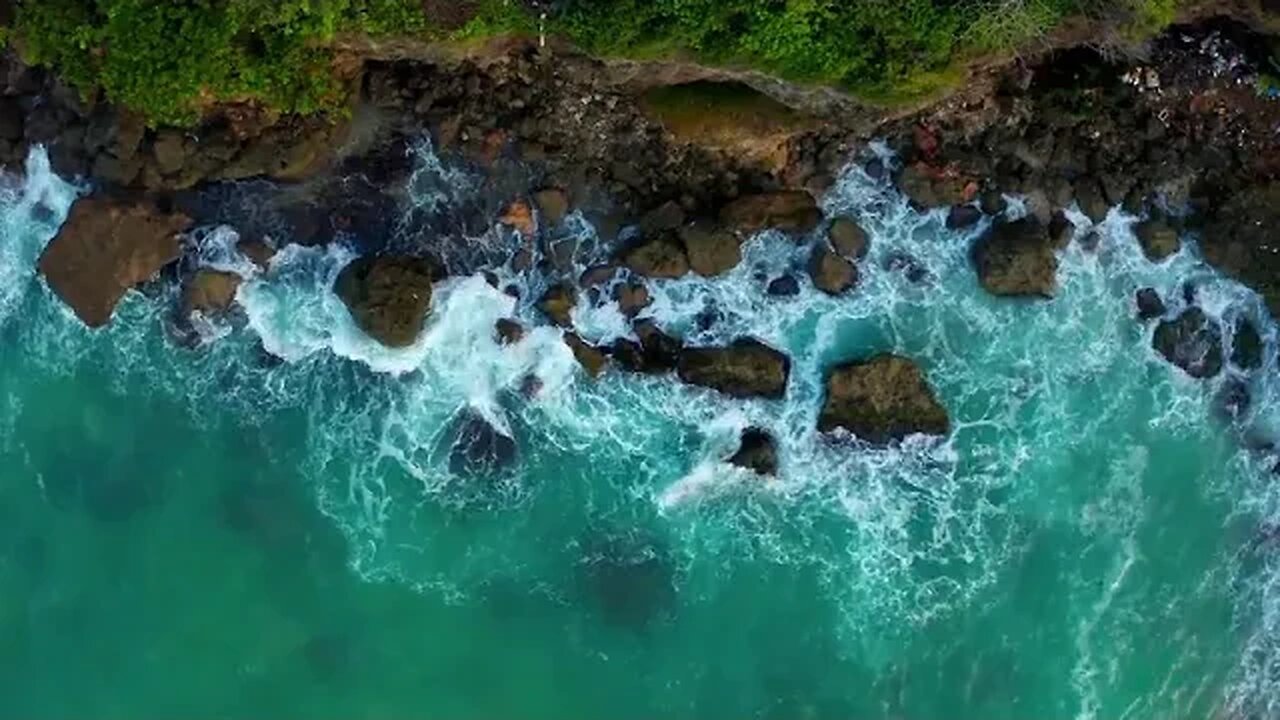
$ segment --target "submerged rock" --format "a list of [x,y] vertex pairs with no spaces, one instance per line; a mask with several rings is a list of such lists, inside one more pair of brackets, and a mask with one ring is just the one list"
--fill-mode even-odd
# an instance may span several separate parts
[[581,543],[582,555],[579,564],[579,585],[607,623],[635,630],[642,630],[674,612],[676,598],[675,567],[669,555],[657,541],[637,530],[593,533]]
[[634,272],[645,277],[664,278],[680,278],[690,271],[689,260],[683,246],[666,237],[646,241],[628,251],[623,258],[624,264]]
[[1161,322],[1153,335],[1153,347],[1170,362],[1195,378],[1207,378],[1215,376],[1221,371],[1223,360],[1221,332],[1216,321],[1208,316],[1198,307],[1191,307],[1174,319]]
[[509,467],[515,462],[517,450],[515,440],[501,432],[475,411],[466,410],[454,423],[451,433],[452,440],[449,457],[450,473],[464,476],[497,472]]
[[769,476],[776,475],[778,466],[777,451],[773,437],[767,431],[760,428],[750,427],[742,431],[739,448],[727,461],[731,464],[751,470],[760,475]]
[[421,258],[406,256],[367,256],[356,259],[342,270],[335,283],[334,291],[345,303],[357,325],[368,335],[388,347],[407,347],[415,342],[429,312],[432,293],[433,270],[429,262]]
[[870,359],[838,366],[831,371],[826,381],[826,397],[818,421],[818,430],[828,432],[840,427],[871,443],[884,444],[918,433],[945,435],[950,429],[948,414],[938,402],[919,368],[910,359],[883,353]]
[[234,273],[203,269],[188,279],[184,288],[183,301],[184,313],[188,314],[197,310],[207,315],[223,312],[229,309],[235,299],[242,278]]
[[39,270],[46,278],[50,287],[88,327],[101,327],[109,321],[116,305],[131,288],[150,278],[180,255],[179,233],[190,225],[190,218],[176,213],[165,213],[145,204],[134,204],[93,197],[79,199],[72,207],[67,220],[45,249],[39,260]]
[[1138,318],[1143,322],[1161,317],[1166,313],[1166,307],[1158,292],[1153,288],[1148,287],[1139,289],[1135,295],[1135,300]]
[[789,375],[790,361],[786,355],[753,339],[742,339],[726,347],[685,348],[681,353],[677,369],[680,379],[687,383],[712,388],[733,397],[763,397],[777,399],[783,397]]
[[658,374],[675,370],[678,365],[682,344],[679,340],[666,334],[651,319],[636,323],[635,330],[639,342],[624,339],[616,340],[611,349],[611,353],[615,361],[628,371],[652,374]]
[[1051,297],[1056,289],[1056,275],[1057,261],[1052,243],[1045,228],[1036,221],[1025,218],[1018,221],[996,225],[975,243],[971,255],[982,286],[991,294],[1005,296],[1028,296]]
[[1152,261],[1159,262],[1176,253],[1180,248],[1180,242],[1177,231],[1162,220],[1153,219],[1139,223],[1135,228],[1135,233],[1146,256]]
[[736,267],[741,260],[740,240],[734,233],[724,230],[712,229],[696,226],[681,228],[679,235],[685,247],[689,263],[694,272],[705,277],[713,277],[724,273]]
[[1235,324],[1232,341],[1231,363],[1240,369],[1249,370],[1255,369],[1261,366],[1263,345],[1262,339],[1254,323],[1249,318],[1239,318]]
[[636,316],[652,302],[652,298],[647,286],[643,282],[636,280],[624,283],[615,287],[614,298],[618,304],[621,312],[628,318]]
[[858,272],[854,263],[821,244],[814,248],[810,261],[809,269],[814,285],[820,290],[831,295],[838,295],[850,289],[858,282]]
[[742,233],[750,233],[769,228],[777,229],[785,232],[806,233],[814,229],[821,220],[821,213],[812,195],[801,189],[742,196],[731,202],[722,209],[720,217],[723,224]]

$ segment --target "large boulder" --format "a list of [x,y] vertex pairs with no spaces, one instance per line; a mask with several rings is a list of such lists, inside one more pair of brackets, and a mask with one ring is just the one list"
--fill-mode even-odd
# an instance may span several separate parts
[[983,287],[992,294],[1004,296],[1026,296],[1051,297],[1055,291],[1057,262],[1052,242],[1046,229],[1034,220],[1026,218],[1017,221],[996,225],[974,244],[972,259]]
[[682,343],[677,339],[666,334],[651,319],[637,322],[634,329],[639,342],[621,338],[613,343],[611,353],[615,361],[628,371],[652,374],[659,374],[675,370],[678,365]]
[[72,207],[67,220],[40,257],[39,268],[51,288],[88,327],[100,327],[109,321],[116,305],[129,289],[155,275],[160,269],[181,255],[179,235],[192,221],[182,214],[161,212],[148,204],[122,202],[96,197],[79,199]]
[[184,286],[183,299],[183,309],[188,314],[197,310],[206,315],[226,312],[234,301],[241,282],[240,276],[230,272],[202,269],[189,278]]
[[634,272],[645,277],[664,278],[678,278],[688,273],[690,269],[689,259],[683,247],[669,238],[662,237],[649,240],[627,251],[623,258],[624,264]]
[[826,381],[826,398],[818,420],[818,429],[823,432],[844,428],[862,439],[875,444],[885,444],[916,433],[942,435],[949,431],[950,426],[947,412],[938,402],[919,368],[910,359],[883,353],[867,360],[844,364],[833,369]]
[[865,256],[869,247],[869,240],[865,231],[853,220],[842,217],[834,220],[828,230],[828,239],[832,248],[841,255],[848,258],[859,259]]
[[1280,254],[1274,251],[1280,226],[1280,180],[1269,184],[1253,187],[1231,195],[1227,202],[1214,208],[1203,229],[1200,247],[1206,260],[1221,270],[1234,276],[1262,294],[1273,317],[1280,317]]
[[838,295],[852,288],[858,281],[858,271],[853,262],[843,257],[824,245],[820,244],[814,248],[810,260],[809,269],[814,285],[820,290],[831,295]]
[[1163,316],[1166,311],[1166,306],[1159,294],[1154,288],[1146,287],[1138,290],[1135,294],[1135,302],[1137,310],[1137,315],[1140,320],[1145,322]]
[[1247,317],[1238,318],[1233,329],[1231,361],[1236,367],[1246,370],[1258,369],[1262,365],[1263,349],[1263,341],[1254,323]]
[[475,411],[466,410],[454,422],[451,433],[452,439],[449,455],[450,470],[454,475],[469,476],[498,472],[512,465],[516,461],[517,448],[514,440],[496,428]]
[[771,227],[786,232],[806,233],[814,229],[821,220],[822,215],[812,195],[802,190],[781,191],[742,196],[729,203],[721,210],[721,220],[724,225],[743,233],[749,233]]
[[767,476],[776,475],[778,466],[777,451],[774,438],[765,430],[753,426],[742,431],[738,450],[728,459],[729,463],[752,471],[760,475]]
[[1195,378],[1207,378],[1215,376],[1220,372],[1223,364],[1222,337],[1218,323],[1196,306],[1183,311],[1177,318],[1160,322],[1153,335],[1153,347],[1170,362]]
[[1166,222],[1159,219],[1151,219],[1139,223],[1135,228],[1135,233],[1146,256],[1154,262],[1159,262],[1176,253],[1180,248],[1180,242],[1177,231]]
[[712,388],[733,397],[763,397],[777,399],[783,397],[789,375],[790,361],[786,355],[753,339],[741,339],[726,347],[685,348],[681,353],[677,369],[680,379],[687,383]]
[[709,228],[693,225],[681,229],[679,235],[685,247],[690,266],[695,273],[707,277],[720,275],[736,267],[741,260],[740,241],[735,234],[726,230]]
[[432,292],[433,270],[429,262],[421,258],[406,256],[366,256],[357,259],[344,268],[337,278],[334,290],[347,306],[353,318],[362,331],[388,347],[407,347],[415,342],[429,312]]
[[563,328],[572,327],[572,312],[577,302],[577,293],[574,287],[566,283],[563,283],[550,287],[539,301],[538,308],[555,324]]

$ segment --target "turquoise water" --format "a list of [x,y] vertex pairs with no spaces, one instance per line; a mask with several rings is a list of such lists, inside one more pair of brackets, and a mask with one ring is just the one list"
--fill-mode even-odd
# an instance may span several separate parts
[[[827,213],[854,213],[874,237],[858,291],[836,300],[803,285],[798,298],[767,298],[761,278],[804,263],[806,248],[766,231],[747,244],[744,263],[726,278],[652,282],[655,318],[694,343],[750,334],[789,351],[794,363],[786,401],[734,401],[663,378],[609,373],[595,383],[581,374],[555,328],[537,326],[514,348],[494,344],[492,322],[511,313],[539,326],[536,311],[469,275],[438,284],[432,317],[415,347],[389,352],[360,335],[329,288],[351,250],[287,246],[264,274],[235,254],[233,230],[206,228],[190,239],[191,258],[246,275],[239,297],[247,323],[203,322],[204,345],[185,351],[169,340],[164,299],[131,294],[106,330],[86,331],[33,274],[34,261],[79,190],[51,176],[42,154],[34,154],[24,180],[7,179],[0,202],[0,672],[0,718],[302,717],[315,718],[1263,718],[1280,717],[1280,590],[1274,457],[1257,449],[1275,435],[1274,328],[1266,324],[1267,367],[1247,379],[1255,398],[1248,416],[1231,422],[1219,409],[1223,378],[1202,384],[1163,362],[1150,349],[1150,329],[1133,320],[1132,291],[1151,284],[1177,309],[1187,280],[1215,318],[1263,312],[1256,296],[1203,267],[1190,247],[1161,266],[1143,260],[1125,217],[1113,212],[1092,251],[1083,230],[1060,257],[1058,297],[1045,303],[1002,300],[982,293],[967,260],[972,233],[946,231],[941,215],[913,213],[896,193],[851,167],[823,201]],[[887,349],[916,358],[953,418],[952,435],[880,450],[814,433],[824,367]],[[518,464],[499,475],[450,469],[450,430],[464,411],[481,414],[517,440]],[[469,177],[442,167],[424,145],[404,212],[449,214],[470,190]],[[722,464],[745,425],[767,426],[781,442],[781,477],[765,480]],[[574,322],[586,337],[604,341],[626,331],[616,307],[579,308]],[[922,284],[889,267],[907,255],[928,272]],[[497,228],[473,241],[500,249],[515,241]],[[590,243],[595,231],[576,215],[564,231]],[[536,281],[497,273],[537,297]],[[543,383],[533,398],[520,391],[531,372]],[[697,322],[708,306],[720,314],[709,331]],[[267,363],[259,345],[286,361]]]

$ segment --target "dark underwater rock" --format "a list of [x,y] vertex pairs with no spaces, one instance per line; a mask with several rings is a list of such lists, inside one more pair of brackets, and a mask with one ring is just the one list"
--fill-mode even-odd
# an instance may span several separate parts
[[768,295],[781,297],[788,297],[798,295],[800,291],[799,281],[792,275],[788,274],[773,279],[768,284],[766,290]]
[[582,553],[578,565],[578,580],[583,593],[596,608],[605,622],[611,625],[639,631],[669,616],[674,612],[677,598],[675,565],[665,547],[654,538],[638,530],[595,532],[582,542]]
[[841,217],[834,220],[828,231],[828,240],[832,248],[839,254],[846,258],[859,259],[865,256],[869,247],[869,239],[865,231],[853,220]]
[[783,397],[789,375],[790,360],[786,355],[753,339],[742,339],[726,347],[687,348],[682,351],[678,366],[679,377],[684,382],[714,389],[733,397],[763,397],[775,399]]
[[450,434],[452,438],[449,457],[450,472],[456,475],[467,476],[490,474],[507,469],[516,462],[517,448],[514,439],[500,431],[475,411],[466,410],[455,421]]
[[679,235],[685,247],[690,266],[694,272],[705,277],[713,277],[727,272],[737,266],[741,260],[740,239],[733,233],[726,230],[695,226],[681,228]]
[[1198,307],[1191,307],[1174,319],[1161,321],[1153,336],[1153,347],[1170,362],[1195,378],[1207,378],[1215,376],[1221,371],[1223,362],[1221,331],[1216,321],[1208,316]]
[[742,430],[739,448],[727,461],[731,464],[745,468],[763,476],[776,476],[778,466],[777,451],[774,439],[767,431],[760,428],[751,427]]
[[1056,274],[1057,262],[1052,243],[1045,228],[1036,221],[1025,218],[1014,222],[997,224],[975,243],[971,255],[982,286],[993,295],[1051,297],[1056,289]]
[[826,432],[842,427],[864,440],[877,444],[885,444],[916,433],[945,435],[950,429],[948,413],[937,401],[922,372],[911,360],[885,353],[869,359],[837,366],[827,377],[826,396],[818,421],[818,430]]

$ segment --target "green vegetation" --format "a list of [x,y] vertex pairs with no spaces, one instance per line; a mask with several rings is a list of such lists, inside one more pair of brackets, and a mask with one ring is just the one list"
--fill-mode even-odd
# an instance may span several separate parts
[[[341,108],[346,92],[332,72],[329,41],[338,33],[407,34],[462,40],[537,29],[533,0],[26,0],[20,4],[10,37],[30,60],[52,66],[83,89],[102,88],[111,100],[142,111],[155,123],[187,124],[211,101],[255,99],[283,111],[310,112]],[[958,82],[960,62],[977,54],[1011,51],[1050,31],[1068,16],[1082,14],[1145,34],[1172,21],[1178,0],[563,0],[541,5],[554,8],[544,30],[566,36],[592,53],[633,57],[688,56],[706,62],[758,68],[795,80],[833,84],[882,102],[913,100]],[[433,25],[433,13],[448,15],[451,22]]]

